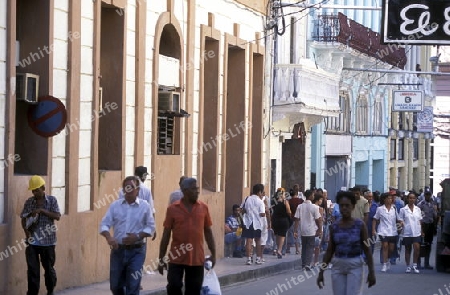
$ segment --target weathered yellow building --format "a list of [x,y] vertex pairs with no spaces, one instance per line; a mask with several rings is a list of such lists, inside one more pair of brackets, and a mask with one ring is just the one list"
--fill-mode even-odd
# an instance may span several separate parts
[[[135,166],[148,166],[152,178],[146,182],[155,197],[157,232],[162,233],[162,223],[170,192],[177,189],[179,176],[186,175],[197,177],[201,188],[200,199],[209,204],[219,254],[223,248],[223,223],[233,204],[241,201],[254,183],[268,183],[267,153],[263,133],[268,98],[264,90],[265,51],[262,18],[266,13],[266,1],[252,0],[160,0],[156,1],[134,0],[57,0],[5,0],[0,2],[0,145],[0,158],[3,164],[0,170],[0,236],[0,294],[24,294],[27,288],[25,255],[19,215],[27,198],[32,194],[26,189],[30,175],[39,174],[45,178],[48,193],[57,197],[62,215],[58,224],[56,269],[58,276],[57,290],[107,280],[109,271],[109,248],[98,232],[98,226],[108,206],[116,197],[123,178],[132,174]],[[48,137],[40,136],[30,127],[28,113],[36,97],[32,93],[36,89],[38,97],[53,96],[64,104],[67,112],[67,124],[61,133]],[[158,255],[159,237],[148,246],[147,263]],[[28,93],[23,95],[24,86],[28,86]]]

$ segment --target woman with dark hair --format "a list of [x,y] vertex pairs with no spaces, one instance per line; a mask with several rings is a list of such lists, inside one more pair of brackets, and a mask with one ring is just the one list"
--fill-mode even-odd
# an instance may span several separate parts
[[273,199],[272,212],[272,227],[274,234],[276,237],[277,252],[275,253],[280,260],[282,257],[282,250],[286,236],[288,230],[290,226],[290,219],[291,213],[289,204],[286,199],[285,192],[284,188],[279,188],[276,193]]
[[335,203],[339,204],[341,218],[337,220],[330,227],[330,235],[328,247],[323,259],[323,263],[319,272],[317,283],[320,289],[324,287],[324,281],[323,272],[331,261],[333,266],[331,270],[332,289],[334,295],[360,295],[362,291],[364,271],[364,263],[360,253],[364,252],[367,258],[368,271],[367,282],[369,288],[376,283],[373,260],[369,247],[365,242],[368,238],[367,230],[363,221],[357,218],[353,218],[351,215],[356,203],[356,199],[354,193],[350,192],[338,192]]
[[383,265],[381,271],[385,272],[390,269],[390,264],[389,260],[390,254],[394,252],[396,246],[398,233],[397,230],[397,212],[395,206],[393,203],[393,196],[390,194],[382,194],[380,198],[380,203],[382,206],[378,207],[375,214],[373,218],[372,227],[372,234],[373,236],[378,234],[380,238],[382,243],[382,247],[381,251],[383,256]]
[[[290,195],[291,197],[289,201],[290,208],[292,214],[291,215],[291,221],[294,220],[294,217],[297,207],[305,201],[300,197],[301,192],[300,191],[300,186],[296,183],[290,191]],[[295,252],[297,255],[300,254],[300,235],[299,233],[296,239],[294,236],[294,225],[292,224],[288,232],[288,246],[286,252],[286,253],[290,253],[290,247],[293,243],[295,246],[296,252]]]
[[[404,229],[403,238],[403,242],[405,246],[405,251],[406,273],[411,273],[412,271],[415,273],[419,273],[417,265],[419,257],[420,250],[421,236],[423,236],[423,233],[421,229],[422,217],[422,212],[420,208],[415,205],[417,198],[416,194],[410,191],[407,197],[407,205],[400,209],[399,218],[401,222]],[[412,268],[410,267],[410,263],[412,248],[414,248],[413,263]]]

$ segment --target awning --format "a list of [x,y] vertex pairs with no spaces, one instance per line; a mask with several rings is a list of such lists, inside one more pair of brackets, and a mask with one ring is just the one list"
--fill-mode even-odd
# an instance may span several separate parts
[[185,111],[186,110],[180,109],[180,112],[176,112],[168,110],[165,111],[159,110],[158,113],[159,116],[174,117],[183,117],[187,118],[190,117],[190,114]]

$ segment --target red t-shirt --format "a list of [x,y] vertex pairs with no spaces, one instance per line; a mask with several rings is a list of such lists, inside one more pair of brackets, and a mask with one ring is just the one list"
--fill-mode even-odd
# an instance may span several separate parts
[[205,203],[198,201],[193,205],[191,213],[186,208],[180,201],[177,201],[168,207],[165,220],[163,226],[172,230],[172,240],[170,250],[167,254],[171,263],[193,266],[202,266],[205,260],[204,247],[204,229],[212,226],[212,223],[208,207]]
[[291,212],[291,218],[294,218],[295,213],[298,206],[299,205],[303,203],[303,199],[301,198],[295,197],[297,198],[292,198],[289,200],[289,204]]

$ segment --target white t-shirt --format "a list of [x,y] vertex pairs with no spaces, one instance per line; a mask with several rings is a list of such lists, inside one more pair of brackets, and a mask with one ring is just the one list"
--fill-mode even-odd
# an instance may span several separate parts
[[248,230],[253,222],[253,228],[256,230],[263,230],[263,218],[265,221],[266,217],[261,217],[259,213],[265,213],[265,209],[264,202],[256,195],[251,195],[245,199],[241,207],[245,207],[246,212],[243,216],[243,222]]
[[391,207],[389,211],[387,209],[384,204],[383,206],[378,207],[376,212],[373,218],[380,221],[380,223],[378,227],[378,234],[382,236],[398,236],[396,224],[397,216],[396,209],[395,205],[391,205]]
[[401,208],[399,214],[398,219],[404,222],[404,229],[403,236],[406,237],[417,237],[421,236],[421,225],[420,221],[422,220],[422,213],[420,208],[414,205],[413,210],[412,212],[408,205],[405,205],[407,206]]
[[299,205],[296,210],[294,217],[300,220],[300,232],[301,236],[315,236],[316,232],[318,228],[316,224],[315,220],[321,217],[319,210],[319,206],[314,205],[310,200],[306,200],[306,201]]
[[[260,218],[262,219],[262,229],[263,231],[268,229],[268,227],[267,216],[265,217]],[[261,200],[263,201],[264,204],[264,201],[269,202],[269,198],[267,196],[263,196]],[[264,205],[265,209],[267,209],[265,203]],[[268,202],[267,204],[269,204]]]

